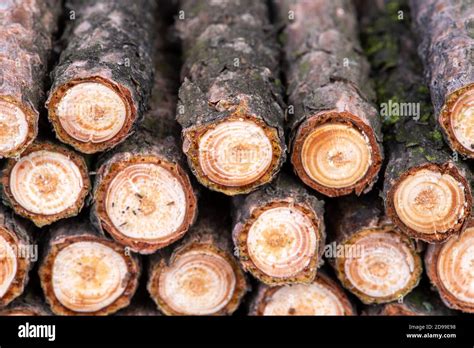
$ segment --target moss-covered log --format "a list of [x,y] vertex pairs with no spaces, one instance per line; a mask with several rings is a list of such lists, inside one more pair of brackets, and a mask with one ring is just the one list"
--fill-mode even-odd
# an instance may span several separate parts
[[18,159],[9,159],[3,171],[2,181],[3,199],[6,204],[12,207],[15,213],[31,220],[39,227],[45,226],[61,219],[77,215],[83,207],[85,199],[90,190],[90,182],[88,169],[83,157],[64,146],[48,142],[34,142]]
[[53,82],[47,104],[50,120],[54,127],[57,136],[60,140],[73,146],[79,151],[86,153],[93,153],[111,148],[125,139],[143,114],[153,82],[153,65],[152,60],[154,36],[156,31],[155,20],[156,2],[146,0],[105,1],[84,0],[67,0],[66,5],[69,10],[64,39],[66,45],[60,56],[60,60],[52,74]]
[[340,201],[336,209],[332,210],[328,216],[331,223],[331,237],[329,242],[331,262],[342,285],[358,297],[364,303],[383,303],[396,300],[404,296],[417,286],[422,272],[422,262],[414,242],[408,237],[400,232],[396,228],[385,215],[383,209],[383,204],[377,196],[371,194],[358,199],[348,197]]
[[320,263],[325,243],[324,204],[291,177],[281,173],[275,181],[245,197],[234,197],[234,209],[233,238],[237,254],[244,269],[261,281],[271,286],[292,283],[311,283],[314,279]]
[[0,308],[7,305],[23,293],[29,278],[28,274],[38,256],[37,246],[34,242],[32,225],[26,221],[15,216],[11,211],[0,205]]
[[[422,69],[416,53],[416,46],[409,25],[409,9],[403,1],[386,1],[379,10],[372,5],[370,11],[363,11],[364,45],[373,66],[377,85],[378,99],[384,119],[388,164],[385,172],[383,194],[387,214],[400,230],[412,237],[432,243],[441,242],[464,229],[471,211],[472,199],[470,182],[472,174],[465,164],[453,157],[451,151],[443,142],[441,133],[437,130],[432,111],[428,90],[423,83]],[[400,18],[399,10],[405,16]]]
[[474,158],[474,71],[473,56],[474,36],[473,32],[474,20],[474,7],[471,1],[443,0],[418,1],[414,0],[409,2],[413,13],[415,32],[420,36],[419,54],[423,61],[426,75],[429,84],[436,117],[446,139],[453,150],[467,157]]
[[438,245],[430,245],[425,255],[425,267],[429,278],[438,291],[441,298],[448,307],[468,313],[474,313],[474,218],[470,219],[467,229],[459,236],[455,236],[449,239],[446,243]]
[[141,269],[139,259],[117,243],[106,238],[85,221],[75,219],[62,222],[49,231],[49,237],[45,244],[45,248],[39,271],[42,289],[53,313],[57,315],[106,315],[111,314],[129,305],[131,299],[137,288]]
[[0,8],[0,21],[2,29],[0,33],[0,44],[1,48],[0,59],[0,157],[16,157],[30,145],[37,135],[38,129],[39,112],[44,101],[44,88],[48,65],[52,49],[53,36],[56,30],[60,9],[60,0],[25,0],[23,1],[2,1]]
[[281,84],[278,79],[279,68],[277,40],[269,23],[269,13],[266,2],[246,0],[236,2],[224,1],[189,0],[181,2],[181,17],[177,21],[177,27],[182,38],[185,61],[182,71],[183,82],[179,92],[179,101],[176,118],[183,128],[183,150],[187,157],[191,169],[201,183],[211,189],[230,195],[247,193],[272,180],[279,170],[286,157],[283,126],[284,117]]
[[306,284],[296,284],[273,287],[260,283],[254,293],[254,297],[251,302],[249,314],[255,316],[283,316],[292,315],[296,316],[301,315],[305,316],[312,315],[356,315],[355,307],[344,292],[343,288],[323,272],[319,272],[312,283]]
[[197,197],[190,180],[186,162],[179,143],[179,125],[175,119],[178,83],[178,72],[173,63],[179,60],[163,39],[165,27],[160,20],[159,34],[156,40],[155,67],[155,77],[150,106],[137,130],[126,141],[101,157],[99,168],[96,173],[93,196],[94,204],[91,210],[91,217],[97,227],[106,231],[117,241],[137,252],[144,254],[149,254],[180,239],[194,221],[197,213]]
[[351,2],[345,1],[307,0],[303,1],[289,0],[276,0],[280,20],[286,24],[282,38],[285,44],[285,56],[288,67],[287,75],[289,100],[291,161],[295,172],[305,184],[330,197],[345,195],[354,192],[358,195],[370,190],[376,180],[383,158],[381,125],[378,113],[373,104],[374,94],[369,78],[369,66],[361,50],[357,35],[358,31],[355,12]]
[[150,258],[149,276],[147,288],[158,309],[167,315],[230,315],[237,309],[247,289],[247,282],[244,274],[233,254],[230,232],[218,216],[204,214],[176,246],[160,250]]

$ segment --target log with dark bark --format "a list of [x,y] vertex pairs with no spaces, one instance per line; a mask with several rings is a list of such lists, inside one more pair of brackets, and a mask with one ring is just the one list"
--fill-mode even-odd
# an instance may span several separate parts
[[425,265],[426,271],[432,283],[436,288],[443,301],[448,307],[468,313],[474,313],[474,218],[470,219],[467,229],[458,236],[453,237],[443,244],[429,246],[425,255]]
[[27,291],[21,296],[14,300],[14,301],[4,308],[0,309],[0,316],[46,316],[51,315],[51,313],[42,299],[31,291]]
[[[416,45],[409,27],[408,8],[403,1],[386,1],[379,10],[371,4],[371,9],[363,13],[364,45],[374,68],[377,86],[378,100],[384,113],[384,124],[386,131],[388,162],[385,174],[383,194],[387,214],[400,230],[412,237],[432,243],[442,242],[454,234],[458,234],[464,229],[471,212],[472,200],[470,183],[472,175],[466,165],[452,157],[450,149],[445,145],[433,119],[429,93],[423,82],[421,65],[416,54]],[[402,114],[390,105],[410,111]],[[404,13],[404,19],[398,19],[398,11]]]
[[302,315],[306,316],[311,315],[356,315],[356,311],[354,306],[345,293],[342,287],[323,272],[319,272],[313,282],[309,284],[296,284],[273,287],[260,283],[254,293],[254,297],[252,301],[249,314],[255,316],[273,316]]
[[16,213],[34,222],[37,226],[41,227],[65,218],[77,215],[83,206],[90,189],[90,181],[87,167],[83,157],[64,146],[47,142],[35,142],[17,159],[10,159],[3,171],[2,181],[4,202],[13,208]]
[[344,287],[353,293],[364,303],[385,303],[399,299],[411,291],[420,281],[422,270],[422,262],[414,242],[410,238],[398,231],[394,225],[385,217],[381,200],[376,195],[370,195],[359,198],[348,197],[340,201],[337,207],[329,215],[332,227],[330,237],[331,263],[335,269],[338,277]]
[[271,286],[292,283],[310,283],[314,280],[321,258],[325,243],[324,210],[324,203],[308,192],[304,186],[289,176],[281,173],[274,182],[247,196],[234,198],[234,209],[233,238],[237,254],[244,269],[261,281]]
[[363,311],[363,315],[374,316],[439,316],[454,315],[454,311],[450,310],[445,306],[437,295],[437,294],[423,287],[417,287],[417,288],[396,302],[393,302],[381,305],[375,305],[369,306]]
[[472,50],[474,43],[473,27],[474,7],[471,1],[445,0],[438,0],[418,1],[414,0],[410,2],[413,13],[415,31],[420,37],[419,53],[424,63],[425,73],[429,84],[436,117],[446,139],[453,150],[474,159],[474,68]]
[[238,308],[243,296],[248,289],[245,276],[233,254],[228,226],[223,225],[216,216],[205,216],[200,218],[196,225],[191,228],[183,239],[173,248],[169,247],[159,251],[150,259],[149,278],[147,287],[150,294],[160,310],[167,315],[230,315]]
[[191,169],[201,183],[211,189],[230,195],[247,193],[268,182],[276,175],[285,159],[286,148],[284,140],[283,122],[284,118],[281,85],[278,79],[279,68],[277,40],[269,23],[267,3],[263,1],[242,0],[237,2],[223,1],[190,0],[181,2],[183,19],[177,19],[177,27],[183,40],[183,51],[186,59],[182,71],[183,83],[180,89],[177,119],[183,128],[183,150],[187,157]]
[[73,146],[79,151],[86,153],[94,153],[108,149],[123,141],[129,134],[134,124],[138,122],[142,115],[152,86],[153,68],[152,58],[155,29],[155,2],[144,0],[134,1],[130,0],[120,1],[68,0],[66,6],[70,9],[64,39],[67,45],[62,52],[59,63],[53,72],[53,83],[47,103],[49,118],[54,127],[57,136],[60,140]]
[[165,50],[171,49],[163,41],[165,26],[161,25],[156,41],[155,76],[150,108],[136,132],[125,141],[100,159],[101,164],[96,174],[93,196],[94,203],[91,213],[92,220],[97,227],[106,231],[117,241],[137,252],[144,254],[149,254],[176,241],[182,237],[194,221],[197,214],[197,197],[190,180],[184,156],[181,151],[179,141],[179,126],[175,119],[175,111],[177,98],[178,74],[171,63],[178,58]]
[[304,183],[316,190],[330,197],[345,195],[354,192],[358,195],[371,189],[376,180],[383,158],[381,125],[378,113],[373,104],[374,94],[369,78],[369,66],[361,51],[357,35],[358,30],[354,8],[350,1],[302,0],[276,0],[280,20],[286,24],[283,34],[285,45],[285,56],[288,67],[287,79],[291,118],[289,124],[290,132],[291,160],[294,170]]
[[45,297],[55,315],[106,315],[111,314],[129,305],[130,301],[136,290],[141,269],[139,259],[117,243],[104,237],[87,222],[75,219],[62,222],[51,229],[48,242],[46,241],[39,272],[42,287]]
[[37,136],[38,131],[39,111],[44,100],[44,93],[43,89],[52,48],[53,36],[56,30],[60,8],[60,0],[27,0],[21,1],[5,0],[0,4],[0,44],[1,48],[0,59],[0,157],[16,157],[27,148]]
[[9,210],[0,205],[0,307],[5,306],[23,293],[29,278],[28,274],[33,264],[38,257],[37,248],[34,242],[32,225],[27,221],[17,217]]

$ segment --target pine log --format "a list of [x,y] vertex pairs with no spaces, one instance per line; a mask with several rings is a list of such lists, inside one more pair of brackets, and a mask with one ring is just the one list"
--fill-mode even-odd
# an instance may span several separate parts
[[15,157],[22,153],[36,138],[38,131],[39,111],[44,100],[44,83],[46,79],[48,65],[52,50],[53,35],[56,31],[60,7],[60,0],[26,0],[22,1],[4,0],[0,5],[0,25],[2,29],[0,35],[0,157]]
[[[172,60],[177,60],[176,56],[167,52],[168,46],[164,44],[163,35],[159,35],[156,40],[155,69],[155,76],[150,108],[135,133],[123,143],[107,153],[99,160],[100,164],[96,174],[93,196],[94,204],[91,210],[92,221],[101,230],[107,231],[115,240],[136,252],[149,254],[182,238],[196,218],[197,212],[197,193],[190,181],[186,163],[177,139],[179,135],[179,126],[175,119],[175,112],[177,97],[177,70],[173,69]],[[159,32],[163,34],[164,29],[161,25]]]
[[284,117],[281,84],[278,79],[279,69],[277,41],[273,34],[266,2],[247,0],[235,2],[225,1],[185,0],[181,3],[183,19],[177,19],[177,27],[183,42],[183,52],[186,59],[182,71],[183,82],[180,89],[177,118],[183,129],[183,149],[193,173],[205,187],[230,195],[247,193],[272,180],[279,170],[286,157],[286,149],[283,126]]
[[417,287],[417,288],[398,301],[380,305],[375,305],[369,306],[363,311],[363,315],[374,316],[441,316],[454,315],[455,312],[450,310],[446,307],[435,293],[423,287]]
[[450,308],[462,311],[468,313],[474,313],[474,218],[471,218],[467,228],[460,236],[454,236],[445,243],[437,245],[433,244],[429,246],[425,255],[425,267],[429,278],[437,290],[444,303]]
[[320,263],[325,243],[324,208],[324,202],[309,193],[306,188],[289,176],[281,173],[275,181],[245,197],[234,197],[234,208],[233,239],[240,262],[245,270],[261,281],[271,286],[293,283],[312,283]]
[[37,259],[38,255],[33,236],[33,228],[27,221],[17,217],[9,210],[0,204],[0,308],[7,305],[23,293],[29,278],[28,274],[34,263]]
[[136,291],[141,270],[139,259],[117,243],[104,237],[87,222],[74,219],[62,222],[50,230],[49,240],[45,244],[45,248],[40,266],[39,273],[42,288],[46,299],[53,313],[57,315],[105,315],[112,314],[129,305],[132,297]]
[[308,284],[296,284],[273,287],[260,283],[254,294],[249,313],[249,315],[256,316],[285,316],[292,315],[297,316],[320,315],[356,315],[356,311],[354,305],[352,304],[342,288],[333,280],[323,272],[319,272],[313,282]]
[[149,277],[147,288],[158,309],[166,315],[230,315],[238,308],[243,296],[248,290],[246,278],[233,254],[230,232],[226,231],[227,227],[220,223],[218,215],[201,216],[197,223],[177,245],[160,250],[150,258]]
[[384,214],[382,201],[374,195],[369,195],[360,198],[348,197],[340,201],[337,207],[329,216],[332,223],[330,243],[331,248],[329,257],[339,279],[344,287],[355,295],[365,304],[391,302],[404,296],[418,285],[422,272],[422,261],[418,253],[417,247],[411,239],[399,231]]
[[443,0],[430,0],[426,1],[410,1],[416,32],[420,39],[419,54],[423,61],[427,80],[429,84],[436,117],[445,138],[453,150],[469,158],[474,158],[474,68],[472,51],[474,44],[473,25],[474,7],[471,1]]
[[40,297],[32,293],[32,291],[27,291],[21,296],[16,299],[4,308],[0,309],[0,316],[47,316],[52,314],[48,309],[45,304]]
[[87,167],[83,157],[64,146],[47,142],[35,142],[17,159],[10,159],[4,168],[2,180],[4,201],[7,205],[12,207],[15,213],[31,220],[39,227],[45,226],[61,219],[77,215],[83,207],[85,199],[89,192],[91,186]]
[[130,0],[120,1],[106,0],[98,2],[93,0],[68,0],[65,5],[70,9],[64,39],[66,46],[61,54],[59,62],[52,74],[53,82],[47,103],[50,121],[54,127],[57,137],[62,141],[73,146],[77,150],[84,153],[93,153],[106,150],[118,144],[128,136],[133,126],[142,117],[153,82],[153,65],[152,60],[155,29],[155,2],[146,0]]
[[383,157],[381,125],[378,113],[373,104],[374,94],[369,78],[369,66],[361,51],[357,35],[358,31],[355,12],[351,2],[342,0],[333,1],[319,0],[277,0],[276,4],[280,19],[285,25],[282,39],[285,43],[285,58],[288,68],[287,72],[289,104],[293,112],[289,121],[291,160],[295,172],[306,185],[330,197],[345,195],[354,192],[358,195],[371,189],[376,179],[381,166]]
[[[472,199],[470,182],[472,175],[466,165],[452,157],[450,149],[444,144],[441,134],[436,128],[428,90],[424,85],[421,64],[417,56],[415,42],[409,28],[408,17],[409,9],[403,1],[386,1],[384,6],[378,10],[364,11],[364,22],[368,23],[364,32],[366,50],[373,65],[377,83],[378,98],[380,105],[388,111],[390,104],[402,108],[407,105],[418,106],[418,113],[414,107],[411,113],[397,114],[385,114],[384,124],[386,131],[388,162],[385,173],[383,194],[387,214],[400,230],[412,237],[431,243],[443,242],[452,235],[460,233],[465,227],[471,212]],[[397,14],[400,10],[405,15],[404,19],[400,20]]]

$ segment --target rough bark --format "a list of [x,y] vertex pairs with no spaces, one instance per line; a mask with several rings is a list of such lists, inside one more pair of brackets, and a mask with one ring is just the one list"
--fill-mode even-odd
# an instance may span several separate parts
[[[119,2],[110,0],[97,2],[92,0],[70,0],[65,4],[70,10],[70,19],[67,23],[64,38],[66,45],[61,54],[60,60],[52,74],[53,82],[47,104],[50,120],[60,140],[71,145],[81,152],[90,153],[107,150],[124,140],[130,133],[134,124],[139,122],[143,114],[153,82],[153,65],[152,60],[155,31],[155,2],[144,0],[133,1],[129,0]],[[90,127],[98,134],[99,126],[110,130],[111,125],[106,122],[117,121],[116,115],[109,115],[107,110],[109,106],[107,100],[96,100],[91,97],[95,104],[81,105],[77,101],[71,110],[66,110],[68,115],[63,115],[59,103],[77,86],[84,83],[90,83],[107,88],[110,94],[120,99],[125,112],[121,128],[101,138],[94,139],[95,133],[91,131]],[[76,122],[74,127],[78,127],[83,123],[87,124],[82,130],[84,137],[68,132],[62,123],[67,121]],[[86,98],[87,92],[83,92],[83,98]]]
[[[96,230],[86,221],[76,220],[69,220],[60,223],[50,230],[49,238],[45,242],[39,273],[42,288],[46,299],[53,313],[57,315],[108,315],[128,306],[138,286],[138,281],[141,271],[140,261],[136,255],[130,253],[117,243],[104,237],[102,233]],[[100,277],[106,277],[117,271],[118,263],[112,266],[106,257],[99,257],[92,252],[91,242],[95,246],[99,246],[121,260],[119,265],[124,267],[127,271],[120,275],[121,279],[112,279],[117,287],[121,287],[122,291],[114,294],[112,299],[110,294],[104,294],[102,290],[106,291],[111,289],[100,289],[102,282]],[[68,270],[63,271],[60,277],[55,276],[56,267],[63,266],[57,263],[57,259],[65,250],[87,242],[87,249],[77,250],[65,261],[73,262]],[[104,296],[109,303],[103,303],[100,308],[92,310],[88,307],[98,298],[105,300],[100,296]],[[63,281],[67,277],[76,277],[75,282],[62,288],[58,281]],[[66,296],[59,299],[58,294],[58,288],[61,292],[67,291]],[[98,287],[97,291],[99,295],[89,292],[94,286]],[[66,298],[69,302],[65,303]]]
[[328,255],[337,275],[343,286],[354,294],[365,304],[376,303],[385,303],[401,298],[417,286],[420,280],[422,271],[422,262],[414,241],[398,231],[388,218],[384,214],[382,202],[374,193],[360,198],[348,197],[340,201],[337,208],[330,212],[331,230],[329,247],[332,255]]
[[[146,112],[143,120],[133,135],[129,137],[126,141],[102,156],[99,160],[100,164],[96,173],[93,196],[94,204],[91,210],[91,219],[98,228],[107,231],[115,240],[137,252],[144,254],[153,253],[158,249],[166,246],[181,238],[186,232],[197,216],[197,189],[193,188],[179,141],[179,126],[175,119],[175,111],[177,98],[178,74],[173,64],[179,59],[163,41],[164,31],[164,25],[160,20],[158,30],[161,35],[156,38],[155,49],[155,71],[154,84],[151,97],[150,110]],[[171,234],[158,238],[143,238],[135,237],[125,234],[112,220],[107,209],[107,199],[113,180],[121,173],[128,168],[145,163],[154,165],[163,169],[178,181],[185,194],[185,215],[181,224]],[[151,203],[160,203],[158,195],[153,192],[143,192],[134,199],[138,201],[138,212],[133,212],[133,218],[138,218],[149,215],[152,211],[142,212],[143,195],[150,195]],[[157,205],[153,211],[163,211],[167,207],[161,207]],[[165,203],[173,209],[180,208],[172,203]],[[125,219],[121,224],[132,223],[129,219]],[[125,208],[134,210],[134,206]]]
[[[471,211],[472,201],[470,182],[472,178],[469,168],[455,157],[443,142],[441,134],[436,128],[428,90],[424,85],[421,66],[416,53],[416,45],[409,27],[409,10],[404,1],[385,1],[380,8],[370,5],[370,9],[363,12],[362,20],[364,31],[363,36],[364,47],[373,66],[376,79],[377,95],[383,116],[387,142],[385,147],[388,154],[388,162],[384,177],[383,195],[387,214],[400,230],[412,237],[432,243],[442,242],[454,234],[458,234],[464,229]],[[400,201],[405,186],[417,178],[422,181],[418,186],[422,188],[414,200],[405,202]],[[433,191],[432,176],[436,181],[442,192],[454,202],[448,211],[442,206],[452,203],[448,198],[442,199]],[[418,210],[424,213],[424,217],[416,216]],[[398,11],[402,11],[404,17],[400,21]]]
[[6,306],[23,293],[28,282],[29,278],[28,274],[38,256],[37,251],[34,253],[36,245],[34,244],[33,229],[31,225],[27,221],[17,217],[9,210],[0,205],[0,228],[1,250],[0,261],[1,275],[0,284],[3,288],[6,282],[10,284],[4,289],[0,295],[0,307]]
[[[284,118],[281,83],[278,79],[278,47],[270,25],[267,3],[258,1],[242,0],[237,2],[219,1],[182,1],[181,6],[185,18],[177,20],[177,27],[183,42],[183,52],[186,60],[182,70],[183,83],[180,88],[177,119],[183,128],[183,149],[188,158],[191,169],[201,183],[211,189],[230,195],[247,193],[268,182],[276,175],[285,159],[286,146],[284,140],[283,122]],[[243,179],[237,182],[229,176],[234,172],[225,170],[221,177],[211,171],[206,173],[202,166],[200,148],[201,141],[206,132],[212,131],[218,126],[226,127],[227,122],[242,122],[247,126],[252,125],[258,129],[263,140],[267,138],[269,150],[268,166],[257,171],[258,175],[247,180],[247,173],[244,168]],[[233,136],[229,130],[230,138],[241,143],[222,151],[237,152],[235,164],[237,169],[254,164],[263,151],[252,143],[253,139],[247,134]],[[249,148],[256,153],[249,158],[239,154]],[[210,156],[218,156],[217,151],[210,151]],[[228,157],[219,160],[229,161]],[[217,165],[226,164],[216,161]]]
[[30,291],[27,291],[21,296],[14,300],[14,301],[4,308],[0,309],[0,316],[47,316],[52,314],[40,297],[34,294]]
[[[230,315],[237,309],[244,295],[248,289],[246,278],[236,259],[234,258],[230,236],[225,230],[226,226],[222,224],[218,216],[201,216],[196,225],[191,228],[185,237],[172,248],[170,247],[160,250],[150,258],[149,267],[148,291],[160,310],[166,315]],[[174,308],[170,301],[163,296],[165,275],[176,268],[180,268],[180,260],[194,254],[201,261],[194,259],[194,264],[188,265],[188,276],[183,275],[183,279],[175,278],[177,296],[185,296],[187,301],[182,308]],[[207,286],[211,286],[210,277],[220,277],[216,282],[225,283],[227,296],[223,299],[219,298],[218,304],[208,291]],[[234,285],[229,287],[230,279],[234,279]],[[210,302],[213,307],[208,308]],[[202,302],[200,307],[198,300]]]
[[[369,78],[369,66],[361,50],[357,35],[358,30],[356,20],[355,11],[350,1],[310,1],[278,0],[276,4],[280,19],[285,25],[283,36],[286,62],[288,67],[287,75],[289,102],[291,106],[289,123],[290,133],[291,159],[295,172],[305,184],[330,197],[345,195],[354,192],[358,195],[370,190],[376,179],[381,166],[383,157],[381,124],[377,111],[373,105],[374,93]],[[302,153],[305,142],[313,131],[327,124],[344,125],[357,132],[363,141],[369,155],[364,161],[366,168],[353,179],[338,185],[330,174],[326,180],[318,179],[304,168],[306,159]],[[347,154],[340,153],[343,161],[354,166],[358,165],[351,148]],[[335,165],[330,157],[330,150],[322,160],[330,162],[328,166],[333,170]]]
[[[409,1],[413,14],[415,31],[421,40],[418,50],[424,64],[426,77],[429,84],[436,117],[445,138],[453,150],[458,152],[467,157],[474,158],[473,107],[474,81],[474,68],[472,50],[474,43],[473,27],[474,7],[471,1],[441,0],[430,0],[426,1]],[[465,132],[469,141],[463,144],[455,134],[461,127],[466,127]],[[458,122],[453,122],[453,118],[463,106],[465,110],[465,117],[460,117]]]
[[[12,208],[15,213],[32,221],[36,226],[41,227],[65,218],[76,216],[81,210],[91,185],[87,166],[83,157],[64,146],[49,142],[34,142],[18,159],[9,159],[3,170],[2,183],[2,194],[4,203]],[[74,192],[76,201],[72,201],[60,211],[54,212],[44,212],[43,209],[48,202],[54,199],[59,199],[54,194],[62,194],[64,200],[71,197],[64,197],[68,184],[78,184],[78,188]],[[22,194],[22,199],[29,204],[35,205],[34,210],[30,207],[25,207],[17,198]],[[70,169],[65,173],[70,177],[62,178],[58,176],[64,173],[66,169]],[[60,161],[66,161],[69,168],[60,165]],[[28,189],[34,197],[28,197]],[[59,156],[59,158],[51,158],[50,155]],[[62,183],[66,180],[75,182]],[[20,179],[12,177],[21,175]],[[24,173],[25,169],[29,172]],[[21,182],[16,183],[17,179]]]
[[[243,268],[261,281],[271,286],[293,283],[311,283],[314,279],[320,263],[325,243],[326,235],[324,223],[324,202],[308,192],[305,187],[286,174],[280,173],[275,181],[245,197],[234,197],[234,216],[232,236],[238,257]],[[255,226],[261,223],[263,228],[261,235],[257,235]],[[263,214],[271,214],[273,210],[274,215],[269,217],[269,221],[262,220]],[[252,229],[254,236],[249,236]]]
[[0,158],[17,156],[28,147],[37,136],[38,128],[39,113],[44,97],[43,89],[52,48],[53,35],[56,31],[60,7],[60,0],[29,0],[21,1],[5,0],[0,6],[0,23],[2,27],[0,38],[1,51],[0,60]]
[[449,310],[441,301],[437,295],[428,289],[421,287],[417,287],[417,288],[398,301],[380,305],[375,305],[369,306],[363,311],[363,315],[374,316],[440,316],[453,315],[454,311]]
[[469,313],[474,313],[474,296],[472,291],[474,280],[472,271],[474,267],[473,257],[474,251],[474,218],[471,218],[465,231],[459,236],[455,236],[450,239],[444,244],[433,244],[429,246],[425,255],[425,265],[426,271],[431,282],[435,287],[444,303],[450,308]]
[[[249,315],[255,316],[270,315],[356,315],[355,307],[351,302],[341,287],[327,275],[323,272],[319,272],[312,283],[308,284],[296,284],[273,287],[260,283],[254,292],[250,307]],[[328,292],[337,299],[332,310],[327,308],[329,304],[323,301],[324,292],[320,290],[319,296],[311,297],[311,291],[315,285],[317,289],[323,289]],[[271,309],[271,305],[276,307],[276,304],[280,304],[280,308]],[[278,296],[280,291],[285,291],[285,294]],[[314,298],[318,298],[317,302]],[[326,308],[323,307],[326,303]],[[307,294],[309,298],[305,296]]]

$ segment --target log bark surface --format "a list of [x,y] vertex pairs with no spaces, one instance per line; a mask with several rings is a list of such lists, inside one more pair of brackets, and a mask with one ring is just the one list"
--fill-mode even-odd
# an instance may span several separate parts
[[[0,57],[0,108],[4,114],[0,116],[0,157],[16,157],[28,147],[37,136],[39,115],[45,95],[43,89],[45,85],[47,70],[53,43],[53,36],[56,31],[60,8],[60,0],[29,0],[21,1],[5,0],[0,7],[0,23],[2,27],[0,34],[0,43],[2,47]],[[14,146],[5,147],[5,141],[14,134],[20,132],[21,127],[19,123],[13,124],[9,109],[13,106],[18,107],[24,115],[25,129],[24,139]]]
[[[242,0],[237,2],[219,1],[182,1],[181,6],[186,18],[177,20],[177,27],[183,42],[185,61],[182,71],[183,84],[180,89],[177,119],[183,128],[183,149],[188,158],[191,169],[201,183],[211,189],[231,195],[247,193],[268,182],[276,175],[285,159],[286,150],[283,126],[284,117],[281,86],[277,78],[279,73],[278,48],[268,19],[269,15],[266,2]],[[234,187],[211,180],[203,171],[199,162],[199,141],[206,131],[214,128],[223,121],[251,121],[261,128],[271,142],[272,154],[271,164],[260,177],[249,183]]]
[[[383,157],[381,123],[376,109],[373,104],[375,95],[369,77],[369,66],[361,50],[357,35],[358,30],[356,20],[355,11],[350,2],[342,1],[309,1],[279,0],[276,3],[280,19],[286,25],[282,39],[285,43],[284,51],[288,70],[287,76],[289,101],[295,112],[289,118],[291,157],[291,161],[297,175],[309,186],[330,197],[344,195],[354,192],[358,194],[369,191],[376,180],[381,166]],[[301,155],[304,139],[316,127],[328,123],[335,123],[348,125],[362,133],[369,145],[372,159],[364,176],[352,185],[338,188],[325,186],[312,179],[304,170]]]
[[47,316],[52,315],[50,311],[45,304],[41,297],[38,296],[31,291],[27,290],[24,294],[16,299],[7,306],[1,309],[0,310],[0,316]]
[[[153,45],[155,33],[155,2],[144,0],[133,1],[129,0],[117,2],[109,0],[97,2],[92,0],[69,0],[66,5],[75,17],[68,21],[64,37],[66,45],[61,54],[60,61],[52,73],[53,83],[47,103],[49,118],[54,127],[58,138],[85,153],[94,153],[106,150],[123,141],[130,133],[134,125],[141,121],[153,83]],[[120,96],[127,109],[125,122],[119,132],[110,139],[99,142],[77,140],[65,131],[58,118],[57,105],[66,92],[72,87],[85,82],[96,82],[108,87]]]

